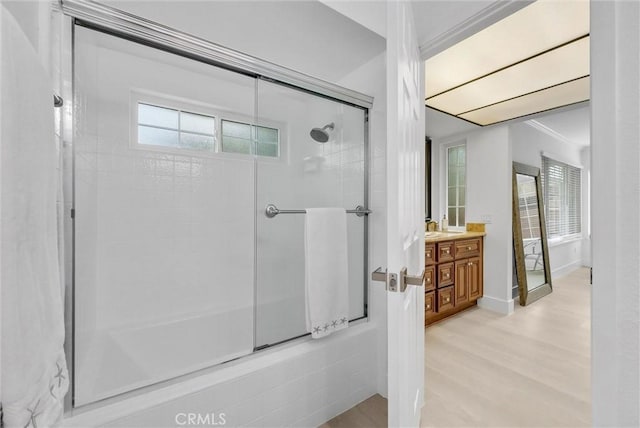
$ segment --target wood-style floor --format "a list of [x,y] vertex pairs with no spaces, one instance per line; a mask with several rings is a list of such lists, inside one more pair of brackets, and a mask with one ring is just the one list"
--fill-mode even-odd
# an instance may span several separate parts
[[[422,411],[421,425],[425,427],[577,427],[591,426],[590,374],[590,290],[588,269],[579,269],[555,281],[553,293],[526,307],[517,306],[514,314],[504,317],[476,307],[430,327],[425,331],[425,405]],[[322,428],[383,427],[387,425],[386,399],[376,395],[323,425]]]

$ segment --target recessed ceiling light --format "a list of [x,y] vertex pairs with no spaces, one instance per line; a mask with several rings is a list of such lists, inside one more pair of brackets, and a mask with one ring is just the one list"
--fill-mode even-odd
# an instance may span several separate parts
[[426,91],[426,106],[481,125],[486,125],[555,108],[589,99],[589,1],[539,0],[532,4],[431,58],[425,63]]

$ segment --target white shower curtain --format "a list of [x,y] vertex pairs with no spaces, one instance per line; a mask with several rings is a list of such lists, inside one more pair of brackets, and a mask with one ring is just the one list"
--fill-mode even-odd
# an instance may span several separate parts
[[13,17],[0,4],[0,242],[1,331],[0,380],[4,427],[44,427],[56,425],[62,414],[64,396],[68,388],[68,376],[63,348],[64,336],[63,299],[61,293],[56,202],[59,181],[57,171],[58,156],[54,136],[52,85],[34,49]]

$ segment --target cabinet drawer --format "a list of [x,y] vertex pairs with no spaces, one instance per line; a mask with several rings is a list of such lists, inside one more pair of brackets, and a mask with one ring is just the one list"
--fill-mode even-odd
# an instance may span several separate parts
[[437,295],[438,311],[439,313],[445,311],[454,307],[454,293],[453,286],[443,288],[437,290]]
[[436,260],[435,246],[436,245],[432,243],[430,244],[425,244],[425,265],[430,265],[434,264]]
[[480,255],[481,243],[480,237],[475,239],[460,241],[455,242],[455,259],[466,258]]
[[454,247],[453,242],[443,242],[437,244],[438,251],[437,253],[438,257],[438,262],[443,262],[450,261],[454,260]]
[[424,283],[426,292],[427,291],[435,289],[436,283],[435,270],[435,266],[427,266],[425,269],[425,276]]
[[445,263],[437,266],[438,278],[438,282],[437,287],[439,288],[454,284],[454,263]]
[[425,317],[429,317],[431,315],[435,314],[435,293],[436,292],[433,291],[425,293]]

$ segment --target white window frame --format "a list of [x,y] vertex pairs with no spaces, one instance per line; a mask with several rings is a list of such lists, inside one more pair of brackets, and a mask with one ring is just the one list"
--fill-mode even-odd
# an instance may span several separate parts
[[[255,159],[261,162],[280,162],[286,160],[287,148],[287,125],[283,122],[266,119],[255,120],[255,117],[238,113],[200,102],[163,94],[159,94],[140,90],[132,90],[130,96],[130,138],[129,145],[131,149],[197,157],[225,158],[243,160],[251,160]],[[215,118],[215,127],[214,146],[213,150],[196,150],[185,148],[177,148],[144,144],[138,142],[138,103],[153,105],[158,107],[198,114]],[[251,125],[277,129],[279,138],[277,157],[228,152],[222,151],[222,120],[244,123]]]
[[[552,246],[558,245],[564,243],[582,239],[584,232],[583,222],[584,218],[583,213],[583,201],[584,171],[582,166],[576,165],[550,153],[542,152],[541,155],[541,169],[543,193],[543,198],[545,217],[545,221],[547,228],[547,233],[549,244]],[[548,202],[545,197],[547,181],[544,176],[545,174],[544,163],[542,157],[545,157],[551,160],[579,170],[579,177],[580,182],[578,191],[580,202],[577,206],[580,216],[580,220],[577,224],[580,229],[578,232],[574,233],[553,236],[549,233],[550,219],[547,208]]]
[[[444,187],[442,189],[443,195],[442,199],[443,203],[443,208],[441,213],[436,214],[440,218],[433,218],[441,225],[442,215],[447,214],[448,230],[453,231],[465,231],[468,214],[467,205],[468,196],[467,187],[468,168],[467,149],[467,144],[466,139],[464,139],[441,145],[441,169],[443,176]],[[449,194],[448,190],[449,186],[449,182],[448,157],[449,149],[460,146],[465,148],[465,163],[464,167],[465,173],[465,204],[461,206],[465,208],[465,223],[460,226],[455,226],[450,223],[450,219],[448,214],[449,204]]]

